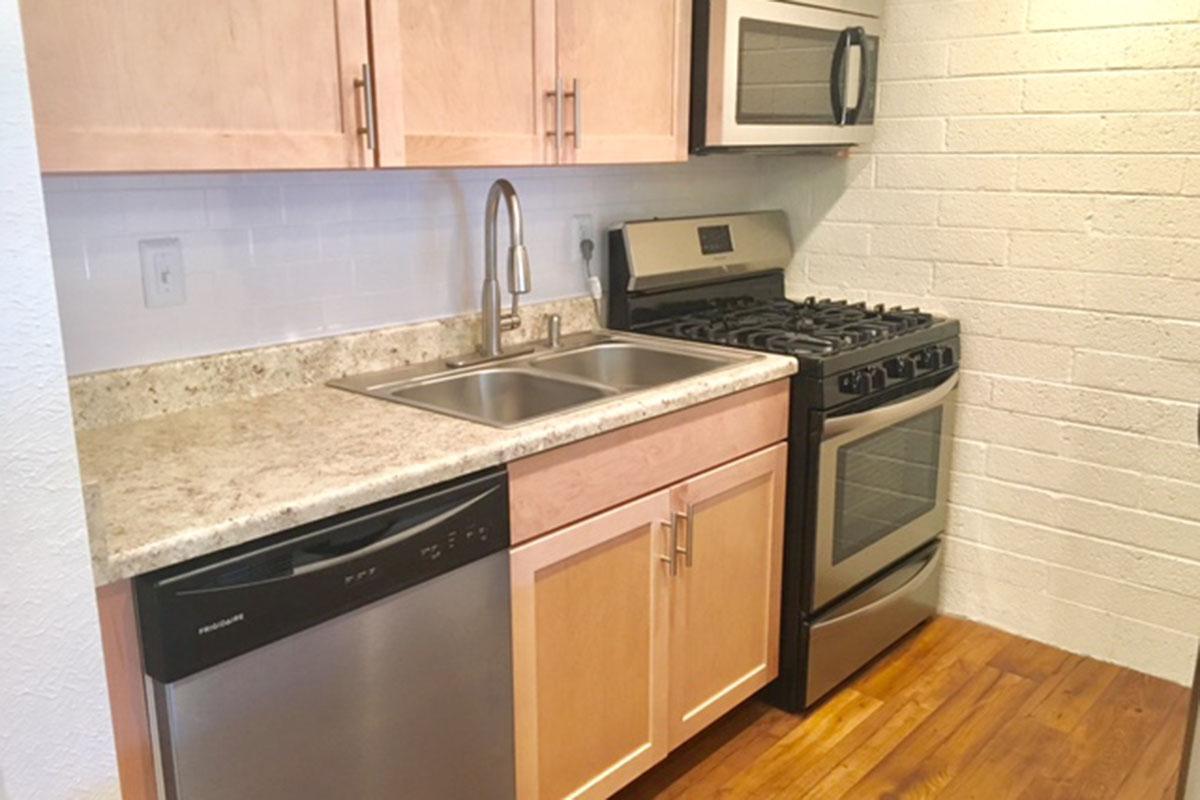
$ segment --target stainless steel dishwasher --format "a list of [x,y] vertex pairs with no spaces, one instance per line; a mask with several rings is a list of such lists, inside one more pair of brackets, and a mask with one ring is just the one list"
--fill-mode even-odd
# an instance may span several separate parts
[[162,794],[174,800],[305,798],[407,799],[512,798],[514,793],[507,486],[504,470],[494,470],[324,520],[136,579],[137,601]]

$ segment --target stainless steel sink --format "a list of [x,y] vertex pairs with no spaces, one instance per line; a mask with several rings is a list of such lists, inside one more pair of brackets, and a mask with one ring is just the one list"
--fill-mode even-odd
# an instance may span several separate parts
[[592,402],[614,394],[614,390],[556,378],[528,370],[509,368],[488,368],[418,383],[391,390],[389,394],[394,399],[425,408],[500,426],[508,426]]
[[564,337],[562,347],[541,345],[512,356],[469,367],[451,368],[440,362],[343,378],[328,385],[498,427],[510,427],[549,415],[571,411],[618,396],[663,385],[757,358],[756,354],[690,343],[666,341],[622,333],[598,332]]
[[613,341],[581,348],[563,353],[538,357],[531,360],[529,364],[543,370],[570,375],[625,390],[646,388],[692,377],[728,365],[726,360],[626,342]]

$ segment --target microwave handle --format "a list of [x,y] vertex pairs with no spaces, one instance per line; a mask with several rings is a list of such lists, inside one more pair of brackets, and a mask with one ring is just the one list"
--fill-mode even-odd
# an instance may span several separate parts
[[827,418],[822,429],[822,440],[827,440],[855,429],[898,422],[940,405],[945,399],[959,385],[959,375],[957,371],[953,376],[932,388],[916,396],[854,414]]
[[857,99],[853,108],[846,111],[844,124],[856,125],[865,99],[867,86],[874,80],[874,76],[870,73],[871,65],[866,53],[866,44],[867,36],[865,31],[861,26],[848,29],[850,35],[846,50],[857,45],[860,51],[860,66],[858,77]]
[[850,45],[853,34],[851,27],[840,31],[835,47],[831,64],[830,85],[831,102],[835,124],[840,125],[846,125],[848,110],[846,106],[845,65],[847,50]]

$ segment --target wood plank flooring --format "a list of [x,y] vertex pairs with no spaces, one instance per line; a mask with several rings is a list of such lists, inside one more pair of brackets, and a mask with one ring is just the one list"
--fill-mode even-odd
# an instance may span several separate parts
[[811,800],[908,798],[1052,800],[1056,798],[1173,800],[1190,697],[1186,688],[959,619],[938,617],[921,627],[806,716],[790,715],[755,699],[737,708],[617,795],[620,800],[651,798],[807,798]]

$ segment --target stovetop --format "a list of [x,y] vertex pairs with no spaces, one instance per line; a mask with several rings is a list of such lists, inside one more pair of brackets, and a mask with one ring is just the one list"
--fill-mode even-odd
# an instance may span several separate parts
[[607,323],[611,328],[788,355],[800,361],[792,393],[810,407],[830,410],[849,404],[888,402],[954,373],[959,363],[958,321],[915,309],[811,297],[798,302],[786,298],[784,268],[794,256],[786,214],[771,211],[704,217],[632,221],[609,231]]
[[854,303],[809,297],[800,303],[782,299],[764,299],[747,296],[708,299],[706,307],[637,327],[640,332],[742,347],[815,359],[865,347],[933,326],[937,318],[916,308],[869,306],[864,302]]
[[958,322],[913,308],[893,307],[811,297],[797,302],[774,296],[747,294],[718,295],[711,286],[695,290],[706,295],[650,304],[639,313],[640,319],[629,327],[637,332],[790,355],[801,361],[795,392],[803,392],[810,406],[831,408],[875,395],[891,395],[957,369],[959,355]]

